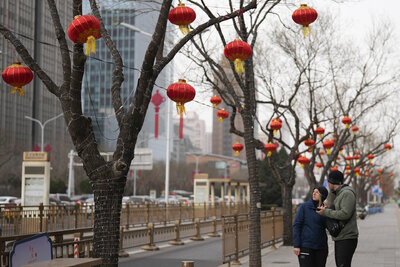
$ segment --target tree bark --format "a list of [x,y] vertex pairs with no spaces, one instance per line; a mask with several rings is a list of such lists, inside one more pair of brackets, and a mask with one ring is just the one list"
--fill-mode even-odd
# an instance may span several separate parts
[[293,244],[293,231],[292,224],[293,220],[292,211],[292,195],[293,185],[285,183],[281,183],[282,196],[283,214],[283,245],[286,246],[292,246]]

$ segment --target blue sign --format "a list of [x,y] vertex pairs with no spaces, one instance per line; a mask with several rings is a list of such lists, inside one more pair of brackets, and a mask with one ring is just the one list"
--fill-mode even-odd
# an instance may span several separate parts
[[379,186],[377,185],[373,185],[371,186],[372,194],[378,194],[379,192]]
[[43,261],[51,260],[53,259],[52,242],[47,233],[42,233],[29,238],[28,238],[15,242],[13,249],[10,254],[10,267],[16,267],[30,264]]

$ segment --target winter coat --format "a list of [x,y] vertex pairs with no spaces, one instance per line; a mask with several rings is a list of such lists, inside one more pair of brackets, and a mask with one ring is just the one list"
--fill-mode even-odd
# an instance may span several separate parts
[[333,205],[334,203],[335,210],[331,209],[324,209],[324,216],[335,219],[340,220],[348,221],[337,237],[331,237],[335,241],[350,239],[357,239],[358,237],[357,219],[356,208],[356,197],[354,189],[349,186],[345,184],[340,187],[333,193],[337,195],[336,196]]
[[296,214],[295,219],[293,226],[293,244],[295,248],[307,248],[319,250],[323,249],[327,250],[328,248],[327,242],[326,225],[326,218],[316,213],[316,206],[312,199],[311,199],[301,205],[298,210]]

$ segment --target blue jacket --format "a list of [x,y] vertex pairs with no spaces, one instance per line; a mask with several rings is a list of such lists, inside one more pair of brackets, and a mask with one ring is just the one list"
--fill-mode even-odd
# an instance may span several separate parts
[[319,250],[320,249],[328,249],[327,241],[326,226],[326,218],[316,213],[314,204],[311,198],[310,200],[302,204],[299,208],[297,212],[293,226],[293,244],[295,248],[301,248],[301,247]]

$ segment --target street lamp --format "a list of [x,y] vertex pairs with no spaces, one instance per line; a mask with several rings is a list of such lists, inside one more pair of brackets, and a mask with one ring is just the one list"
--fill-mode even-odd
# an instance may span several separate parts
[[25,116],[26,119],[33,121],[40,124],[41,129],[41,152],[43,152],[44,146],[44,128],[46,125],[48,123],[64,115],[63,114],[63,113],[60,114],[47,120],[43,123],[40,121],[29,116]]

